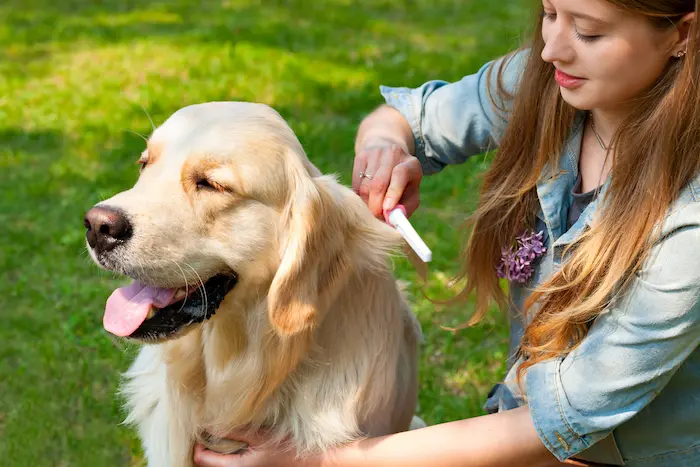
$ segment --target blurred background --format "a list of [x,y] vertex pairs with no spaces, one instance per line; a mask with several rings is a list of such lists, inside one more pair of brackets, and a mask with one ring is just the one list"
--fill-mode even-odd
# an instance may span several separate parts
[[[126,369],[136,349],[112,337],[101,328],[105,301],[112,290],[126,281],[97,269],[85,251],[83,213],[95,203],[131,186],[139,174],[135,163],[145,144],[134,132],[150,135],[149,115],[157,126],[183,105],[218,100],[241,100],[267,103],[279,111],[295,131],[313,162],[324,172],[336,173],[349,185],[355,132],[362,117],[382,102],[378,85],[417,86],[429,79],[456,80],[518,46],[530,18],[530,0],[423,0],[173,1],[3,0],[0,6],[0,412],[0,466],[144,466],[140,446],[132,430],[120,424],[124,417],[116,391],[120,373]],[[478,327],[453,332],[443,328],[462,324],[471,311],[470,303],[442,308],[431,304],[427,297],[445,299],[455,292],[448,283],[458,268],[459,225],[474,206],[487,156],[480,156],[423,181],[422,206],[411,220],[434,252],[425,289],[407,260],[396,259],[396,275],[411,283],[412,301],[427,338],[421,350],[420,414],[430,424],[479,415],[487,390],[503,376],[507,344],[506,319],[496,310]]]

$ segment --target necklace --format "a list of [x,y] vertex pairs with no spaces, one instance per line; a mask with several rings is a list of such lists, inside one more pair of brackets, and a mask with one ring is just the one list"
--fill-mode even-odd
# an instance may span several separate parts
[[605,146],[600,136],[597,132],[595,128],[592,116],[589,116],[590,125],[593,132],[600,146],[606,151],[607,151],[611,148]]

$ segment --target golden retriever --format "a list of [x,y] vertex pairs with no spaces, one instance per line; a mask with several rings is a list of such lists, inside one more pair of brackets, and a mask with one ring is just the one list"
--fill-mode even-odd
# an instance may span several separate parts
[[417,345],[421,331],[391,271],[391,254],[404,243],[394,229],[374,218],[358,196],[330,176],[323,176],[309,160],[296,136],[281,116],[267,105],[239,102],[213,102],[181,108],[155,130],[139,160],[142,170],[134,187],[90,208],[85,217],[87,246],[96,264],[134,279],[132,284],[117,290],[108,298],[103,322],[108,332],[144,343],[121,388],[129,413],[126,421],[137,427],[150,467],[192,466],[193,445],[198,440],[219,451],[233,452],[243,445],[222,438],[233,429],[268,430],[273,441],[287,441],[301,454],[324,449],[365,436],[377,436],[409,429],[417,399]]

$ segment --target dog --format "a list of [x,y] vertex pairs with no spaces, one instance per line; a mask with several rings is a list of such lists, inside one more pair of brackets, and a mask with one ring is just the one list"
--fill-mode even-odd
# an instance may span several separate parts
[[120,387],[128,413],[126,421],[137,428],[149,467],[193,466],[193,446],[197,441],[218,452],[236,452],[246,445],[224,438],[233,430],[265,430],[271,441],[293,447],[299,455],[321,451],[368,436],[378,436],[408,430],[417,404],[417,360],[420,329],[401,287],[392,274],[391,257],[405,244],[394,229],[372,216],[360,198],[331,175],[324,175],[311,163],[292,129],[273,107],[251,102],[210,102],[181,108],[155,129],[138,161],[141,173],[133,187],[95,205],[85,215],[87,249],[98,266],[133,279],[131,285],[117,289],[107,300],[103,321],[106,331],[142,344]]

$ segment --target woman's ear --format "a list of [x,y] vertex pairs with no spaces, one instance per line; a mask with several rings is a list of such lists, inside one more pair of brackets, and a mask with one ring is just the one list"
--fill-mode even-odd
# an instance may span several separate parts
[[687,53],[690,36],[690,34],[693,29],[696,18],[695,12],[685,14],[676,25],[676,29],[678,33],[677,39],[672,48],[672,56],[676,58],[682,58]]

